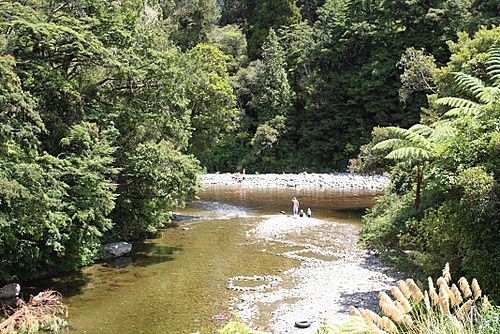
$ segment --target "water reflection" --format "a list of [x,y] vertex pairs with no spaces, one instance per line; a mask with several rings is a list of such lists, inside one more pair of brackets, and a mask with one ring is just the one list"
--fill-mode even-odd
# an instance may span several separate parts
[[224,324],[211,319],[215,315],[227,313],[231,299],[238,296],[238,292],[227,289],[227,278],[238,276],[279,276],[281,272],[299,264],[301,253],[295,258],[274,255],[286,251],[295,251],[294,246],[278,245],[272,247],[291,248],[264,252],[260,243],[250,239],[246,232],[266,216],[279,214],[281,210],[291,213],[291,198],[296,195],[304,208],[311,207],[314,217],[339,222],[358,224],[365,207],[372,206],[375,193],[368,191],[334,191],[323,189],[275,189],[249,188],[240,185],[210,187],[200,194],[200,199],[178,209],[182,219],[178,222],[179,226],[162,230],[157,238],[133,245],[133,252],[129,256],[93,265],[70,274],[38,282],[31,287],[24,286],[24,291],[34,291],[42,289],[56,289],[62,293],[69,308],[70,333],[213,333]]

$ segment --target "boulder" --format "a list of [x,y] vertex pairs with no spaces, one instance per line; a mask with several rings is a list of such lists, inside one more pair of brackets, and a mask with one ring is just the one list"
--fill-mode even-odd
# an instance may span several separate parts
[[0,288],[0,299],[10,299],[15,298],[20,295],[21,286],[17,283],[10,283]]
[[122,241],[118,242],[117,242],[104,245],[103,247],[106,252],[113,257],[118,257],[128,253],[132,250],[132,244]]

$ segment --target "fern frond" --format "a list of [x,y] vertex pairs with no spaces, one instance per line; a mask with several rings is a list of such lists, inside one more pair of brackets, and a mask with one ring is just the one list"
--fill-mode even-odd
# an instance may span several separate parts
[[485,64],[487,65],[487,71],[489,75],[491,75],[492,79],[494,82],[496,87],[500,86],[500,48],[495,46],[490,49],[490,56],[488,60]]
[[483,91],[479,96],[480,101],[484,102],[486,104],[494,103],[495,102],[499,99],[500,93],[500,87],[486,87]]
[[429,137],[428,140],[434,143],[442,143],[453,138],[454,138],[457,133],[458,132],[456,127],[452,126],[450,122],[444,122],[438,125]]
[[393,139],[388,139],[378,143],[372,148],[375,150],[392,150],[407,146],[407,141],[399,138],[391,138]]
[[426,125],[420,124],[416,124],[411,127],[408,130],[418,134],[422,136],[427,137],[431,135],[433,131],[433,129]]
[[471,108],[480,106],[480,104],[476,103],[476,102],[461,98],[455,97],[443,97],[436,100],[436,103],[441,105],[445,105],[454,108]]
[[472,94],[476,99],[481,94],[485,87],[484,82],[480,79],[469,75],[462,72],[456,72],[454,74],[456,82],[460,89],[469,94]]
[[445,117],[454,117],[458,116],[459,117],[470,116],[474,117],[479,116],[483,113],[481,108],[473,107],[475,108],[455,108],[451,109],[444,114]]
[[389,159],[400,160],[427,160],[431,159],[431,155],[428,150],[416,147],[401,147],[403,148],[396,149],[390,152],[385,158]]
[[408,130],[398,127],[393,126],[389,126],[384,128],[390,135],[394,135],[398,136],[403,137],[405,132]]
[[500,64],[496,64],[487,68],[488,72],[492,77],[493,82],[494,80],[494,85],[497,86],[500,84]]
[[417,133],[407,130],[404,136],[407,141],[408,141],[407,146],[419,147],[424,149],[431,150],[432,148],[429,141],[423,136]]

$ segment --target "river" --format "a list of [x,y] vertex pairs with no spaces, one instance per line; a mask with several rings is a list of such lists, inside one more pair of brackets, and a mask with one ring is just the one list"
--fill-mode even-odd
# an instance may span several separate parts
[[226,314],[240,293],[227,288],[228,278],[237,276],[276,275],[300,265],[299,260],[262,252],[262,245],[251,239],[247,232],[266,216],[279,215],[282,210],[291,215],[292,205],[291,198],[296,195],[305,211],[310,206],[314,217],[351,226],[354,234],[359,230],[361,217],[367,207],[372,205],[377,192],[372,190],[297,189],[293,188],[249,188],[242,185],[208,186],[196,200],[176,210],[182,218],[176,227],[167,228],[159,232],[157,238],[134,244],[132,254],[109,262],[98,263],[67,275],[46,279],[27,289],[54,289],[62,293],[69,308],[68,317],[69,328],[62,332],[104,334],[129,333],[214,333],[223,326],[224,322],[213,320],[213,315]]

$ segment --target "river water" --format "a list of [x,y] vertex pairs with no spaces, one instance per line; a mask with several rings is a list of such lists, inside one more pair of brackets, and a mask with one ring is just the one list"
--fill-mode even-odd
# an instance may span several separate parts
[[282,210],[291,215],[292,209],[291,198],[296,195],[305,211],[309,206],[315,218],[352,225],[353,234],[359,230],[361,217],[367,207],[373,206],[374,196],[379,194],[372,190],[346,190],[275,188],[248,188],[243,185],[210,186],[200,193],[198,199],[177,210],[182,218],[177,226],[160,231],[157,238],[134,244],[132,254],[114,261],[98,263],[67,275],[44,280],[30,289],[54,289],[62,293],[65,303],[69,306],[68,317],[69,328],[64,333],[88,333],[99,334],[132,333],[215,333],[224,325],[223,321],[213,319],[213,315],[228,314],[228,310],[240,294],[227,288],[228,278],[238,276],[270,275],[279,276],[282,272],[300,264],[299,260],[282,257],[261,251],[261,245],[250,238],[247,232],[260,221],[271,215],[279,215]]

